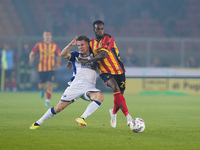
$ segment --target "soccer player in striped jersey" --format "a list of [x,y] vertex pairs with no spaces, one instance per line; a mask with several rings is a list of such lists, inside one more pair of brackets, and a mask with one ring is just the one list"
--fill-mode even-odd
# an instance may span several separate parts
[[[61,66],[61,61],[60,50],[57,44],[51,42],[52,37],[52,33],[49,31],[44,31],[43,36],[43,42],[40,42],[35,45],[29,56],[29,62],[32,63],[34,62],[34,55],[37,53],[39,53],[39,61],[38,65],[39,79],[38,87],[41,91],[40,92],[40,97],[43,98],[44,98],[45,90],[45,83],[47,82],[45,106],[49,106],[50,105],[50,101],[53,90],[53,88],[52,84],[54,80],[55,67],[56,65],[58,70]],[[55,60],[56,58],[56,54],[57,56],[57,60]]]
[[93,52],[95,57],[88,60],[79,58],[79,61],[82,62],[88,63],[89,62],[97,62],[100,74],[100,76],[108,87],[109,87],[113,90],[114,100],[114,106],[113,108],[109,110],[111,117],[110,125],[114,128],[116,127],[116,116],[119,109],[121,109],[127,120],[127,125],[131,125],[130,124],[132,118],[131,115],[130,115],[123,95],[125,88],[126,83],[125,85],[126,80],[125,75],[125,68],[121,60],[120,59],[119,51],[115,43],[114,39],[111,35],[107,34],[104,33],[104,22],[100,20],[97,20],[93,22],[93,30],[95,34],[95,38],[91,40],[90,41],[90,46]]
[[[69,87],[67,87],[62,96],[60,101],[55,107],[49,108],[45,114],[37,121],[30,126],[30,129],[37,129],[43,122],[59,113],[60,112],[69,105],[74,102],[78,99],[81,98],[87,101],[91,102],[87,107],[85,111],[80,117],[75,120],[79,125],[83,127],[87,126],[87,124],[85,121],[86,118],[99,108],[104,99],[102,92],[98,89],[95,88],[96,84],[96,68],[97,70],[96,62],[83,63],[79,63],[77,59],[78,59],[78,57],[90,59],[94,57],[93,53],[90,50],[89,44],[89,40],[90,39],[85,36],[81,36],[77,37],[77,36],[62,50],[61,55],[62,57],[70,60],[73,66],[73,68],[76,68],[76,74],[74,79],[71,83]],[[76,43],[80,52],[78,52],[74,51],[69,53],[70,50]]]

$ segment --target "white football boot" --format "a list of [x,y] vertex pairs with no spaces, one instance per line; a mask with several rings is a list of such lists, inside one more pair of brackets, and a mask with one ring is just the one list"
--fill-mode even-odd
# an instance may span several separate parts
[[129,113],[126,117],[127,121],[127,125],[130,126],[132,119],[131,115]]
[[117,114],[113,114],[113,109],[111,109],[113,108],[109,109],[109,112],[111,117],[110,124],[112,128],[115,128],[116,127],[116,123],[117,119],[116,120]]

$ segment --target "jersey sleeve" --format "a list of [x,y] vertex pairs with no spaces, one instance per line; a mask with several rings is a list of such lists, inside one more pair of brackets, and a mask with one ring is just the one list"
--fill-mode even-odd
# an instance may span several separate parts
[[78,52],[74,51],[69,53],[71,54],[71,55],[69,59],[70,61],[75,62],[76,58],[78,58],[79,54]]
[[37,43],[34,47],[32,51],[30,52],[33,54],[37,53],[39,49],[39,43]]

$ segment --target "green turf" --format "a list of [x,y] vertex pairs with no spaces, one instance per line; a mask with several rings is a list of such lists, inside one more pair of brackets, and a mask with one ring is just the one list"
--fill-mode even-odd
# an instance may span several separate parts
[[[108,110],[113,106],[113,98],[112,94],[105,94],[105,100],[97,111],[86,119],[88,126],[84,128],[80,127],[75,123],[75,119],[82,114],[89,103],[80,99],[68,107],[64,111],[43,123],[42,126],[35,130],[30,130],[29,127],[33,122],[37,120],[45,113],[48,108],[44,106],[44,99],[39,99],[39,93],[0,93],[0,149],[3,150],[31,150],[35,149],[42,150],[58,149],[61,150],[65,149],[70,150],[80,149],[89,150],[117,150],[132,150],[136,149],[147,150],[185,150],[200,149],[200,100],[198,96],[184,96],[148,95],[125,95],[130,114],[134,117],[141,117],[146,122],[146,130],[142,133],[133,133],[126,124],[126,120],[121,111],[118,112],[117,121],[117,126],[115,129],[111,128],[109,123],[110,119]],[[56,105],[59,101],[60,97],[62,93],[54,93],[52,97],[51,106]]]

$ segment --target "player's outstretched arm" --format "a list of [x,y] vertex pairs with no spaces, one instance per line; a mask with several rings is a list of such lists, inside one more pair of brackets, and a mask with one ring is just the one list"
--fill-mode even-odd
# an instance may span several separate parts
[[34,54],[31,52],[29,55],[29,62],[32,64],[34,61]]
[[57,63],[56,66],[57,64],[57,68],[58,70],[61,66],[61,56],[59,56],[61,55],[57,56]]
[[76,45],[77,43],[77,41],[76,41],[78,37],[76,34],[76,37],[64,48],[61,52],[61,57],[68,59],[70,57],[70,53],[69,52],[72,46]]
[[109,53],[105,51],[101,51],[98,55],[90,59],[84,59],[79,57],[78,60],[81,64],[81,62],[86,63],[100,61],[106,58],[108,54]]

